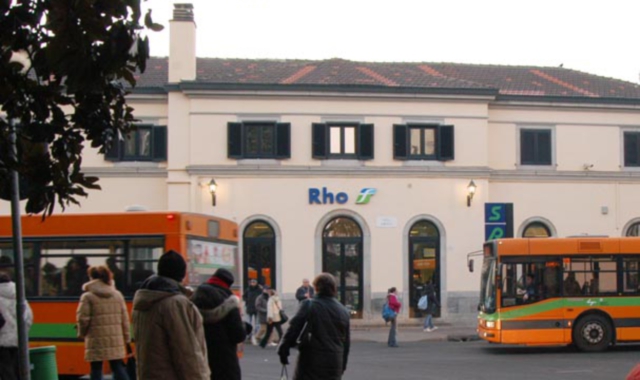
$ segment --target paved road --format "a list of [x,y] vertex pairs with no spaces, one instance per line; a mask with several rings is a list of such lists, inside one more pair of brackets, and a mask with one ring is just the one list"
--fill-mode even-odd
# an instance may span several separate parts
[[[483,341],[469,342],[405,342],[397,349],[387,348],[384,343],[368,342],[354,342],[348,369],[343,380],[410,379],[459,380],[463,379],[494,380],[533,380],[542,379],[595,380],[624,379],[626,375],[635,364],[640,363],[640,345],[621,345],[602,353],[588,354],[579,352],[567,347],[535,348],[491,345]],[[263,348],[247,346],[241,363],[244,380],[259,380],[279,379],[281,369],[274,347]],[[290,361],[294,364],[296,351],[292,350]],[[289,370],[291,375],[295,365],[290,365]]]

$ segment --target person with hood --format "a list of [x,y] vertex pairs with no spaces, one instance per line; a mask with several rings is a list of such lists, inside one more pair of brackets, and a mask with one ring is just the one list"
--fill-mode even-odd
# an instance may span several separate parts
[[187,296],[188,290],[180,284],[186,275],[186,262],[179,253],[171,250],[161,256],[158,263],[157,274],[146,279],[134,296],[133,305],[133,332],[135,339],[135,351],[137,362],[137,375],[139,380],[210,380],[210,372],[207,360],[207,352],[201,314]]
[[[0,379],[5,380],[18,380],[20,377],[17,322],[16,307],[16,286],[7,273],[0,272],[0,311],[5,322],[4,326],[0,330]],[[25,318],[27,331],[33,323],[33,315],[29,305],[25,302]]]
[[128,312],[122,294],[114,288],[113,273],[105,266],[93,266],[88,269],[87,273],[90,280],[82,286],[83,292],[76,312],[77,328],[77,336],[85,340],[85,360],[91,363],[90,380],[103,380],[103,361],[109,361],[114,380],[129,380],[123,361],[126,356],[125,345],[130,342],[130,332]]
[[349,311],[336,299],[337,293],[337,285],[334,277],[328,273],[322,273],[315,278],[313,282],[316,292],[316,297],[302,302],[296,315],[291,319],[289,327],[278,350],[280,361],[283,365],[289,364],[288,359],[290,348],[298,346],[299,354],[293,379],[304,380],[337,380],[341,379],[346,369],[350,346],[350,318]]
[[245,325],[241,318],[239,298],[233,294],[230,288],[234,281],[234,274],[223,268],[219,268],[207,282],[199,286],[192,297],[192,301],[198,308],[202,314],[208,355],[208,362],[211,373],[211,380],[241,380],[241,372],[237,352],[237,345],[245,340],[246,336]]
[[249,320],[248,321],[254,328],[251,334],[251,340],[253,345],[257,345],[256,337],[256,333],[258,330],[258,319],[256,307],[256,299],[260,297],[263,291],[262,286],[259,285],[256,279],[253,278],[249,280],[249,285],[245,291],[243,295],[243,299],[246,305],[245,310]]
[[[282,310],[282,304],[274,288],[270,288],[269,291],[269,298],[267,304],[267,329],[266,333],[262,338],[260,344],[261,348],[265,348],[274,328],[275,328],[278,333],[278,342],[283,336],[281,324],[282,325],[281,319],[280,310]],[[274,342],[268,345],[277,346],[277,343]]]

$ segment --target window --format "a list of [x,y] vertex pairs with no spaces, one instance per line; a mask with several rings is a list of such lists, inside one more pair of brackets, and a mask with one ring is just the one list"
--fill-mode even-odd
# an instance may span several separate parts
[[[580,286],[581,295],[591,296],[598,295],[615,295],[617,292],[617,265],[615,257],[586,257],[584,258],[565,258],[564,262],[565,282],[568,276],[573,277]],[[575,296],[578,294],[570,294],[566,296]],[[565,291],[568,286],[565,284]]]
[[538,302],[546,299],[560,296],[561,292],[560,281],[560,277],[561,269],[560,260],[555,258],[540,258],[535,261],[522,262],[521,259],[514,259],[513,262],[505,262],[502,268],[502,306],[505,307]]
[[232,122],[228,123],[228,157],[234,159],[285,159],[290,158],[290,123],[281,123],[270,121],[263,122],[259,121],[253,121],[249,122]]
[[374,158],[374,131],[373,124],[349,123],[314,123],[312,126],[312,157],[316,159],[324,159],[333,158],[369,160]]
[[640,132],[624,132],[624,167],[640,167]]
[[166,126],[137,125],[135,130],[133,130],[122,140],[117,141],[111,148],[106,151],[105,158],[110,161],[167,161],[167,130]]
[[431,160],[446,161],[454,159],[454,127],[451,125],[427,124],[404,124],[400,125],[394,125],[393,133],[394,143],[394,159],[399,160]]
[[623,258],[623,292],[626,294],[632,293],[635,294],[640,293],[640,258]]
[[629,227],[626,233],[626,236],[632,236],[636,237],[640,236],[640,222],[635,222]]
[[521,165],[552,165],[551,134],[551,129],[520,129],[520,151],[521,155],[520,160]]
[[526,238],[550,237],[551,233],[549,227],[544,224],[540,222],[532,222],[525,227],[523,233],[523,237]]

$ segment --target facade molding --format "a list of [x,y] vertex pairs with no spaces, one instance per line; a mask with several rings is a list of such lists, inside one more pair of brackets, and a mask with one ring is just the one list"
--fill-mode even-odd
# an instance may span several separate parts
[[128,177],[139,178],[143,177],[148,178],[168,178],[168,172],[166,168],[160,167],[132,166],[115,166],[113,167],[83,167],[82,172],[87,175],[102,177]]

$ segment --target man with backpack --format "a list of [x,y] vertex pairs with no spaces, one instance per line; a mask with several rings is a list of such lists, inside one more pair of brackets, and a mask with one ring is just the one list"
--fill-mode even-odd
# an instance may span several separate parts
[[426,316],[424,321],[423,330],[425,332],[431,332],[437,329],[439,327],[434,326],[432,320],[433,316],[436,312],[438,307],[440,306],[437,299],[434,286],[431,280],[425,285],[425,290],[423,295],[420,299],[418,303],[418,308],[425,311]]

